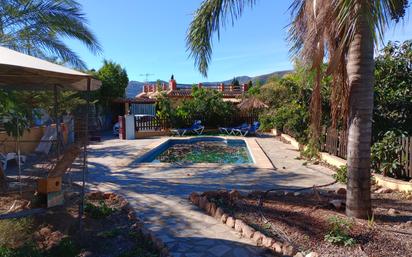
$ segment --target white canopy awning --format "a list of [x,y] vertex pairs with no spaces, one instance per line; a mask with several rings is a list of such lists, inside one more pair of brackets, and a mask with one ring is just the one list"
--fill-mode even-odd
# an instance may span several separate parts
[[100,80],[94,79],[92,75],[84,73],[59,65],[12,50],[4,47],[0,47],[0,88],[4,88],[20,90],[44,90],[51,89],[57,85],[65,89],[81,91],[86,91],[88,87],[88,83],[90,83],[90,90],[96,90],[100,88],[101,84]]

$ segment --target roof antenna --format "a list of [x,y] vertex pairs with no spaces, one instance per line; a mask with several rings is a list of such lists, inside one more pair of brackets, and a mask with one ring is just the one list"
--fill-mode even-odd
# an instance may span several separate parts
[[138,76],[144,76],[145,78],[145,83],[149,82],[148,81],[149,76],[153,76],[155,74],[146,73],[145,74],[141,74]]

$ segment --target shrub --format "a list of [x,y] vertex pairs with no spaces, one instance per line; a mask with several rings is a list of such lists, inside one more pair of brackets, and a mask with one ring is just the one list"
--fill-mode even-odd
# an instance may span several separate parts
[[260,127],[263,130],[269,130],[275,128],[276,128],[274,124],[274,119],[275,115],[273,110],[263,112],[259,117]]
[[309,160],[316,159],[320,158],[319,157],[319,151],[314,142],[312,141],[314,140],[309,140],[308,146],[303,149],[301,149],[301,157],[303,157]]
[[115,209],[108,207],[104,201],[102,199],[97,206],[89,202],[86,203],[85,208],[85,213],[91,217],[91,218],[98,219],[104,218],[112,214],[115,210]]
[[351,246],[355,244],[356,243],[355,239],[351,237],[349,233],[352,226],[352,225],[351,221],[337,216],[331,216],[328,220],[329,225],[330,227],[328,233],[325,235],[324,240],[328,242],[336,245]]
[[412,93],[411,89],[412,79],[412,40],[408,40],[403,42],[389,42],[382,50],[376,60],[376,65],[375,72],[376,82],[374,88],[374,106],[373,129],[373,137],[375,141],[381,139],[383,135],[382,132],[398,129],[405,131],[410,135],[412,132]]
[[400,132],[399,134],[394,131],[387,131],[381,140],[373,144],[371,148],[371,165],[375,172],[381,173],[385,176],[389,176],[397,178],[401,178],[401,173],[403,166],[399,158],[402,151],[402,147],[398,140]]
[[341,166],[337,169],[336,173],[332,175],[333,178],[339,182],[345,184],[347,184],[347,166],[345,165],[346,166]]
[[302,105],[295,102],[291,102],[293,103],[288,104],[277,109],[273,118],[273,124],[275,128],[285,132],[289,133],[293,136],[300,142],[305,144],[308,140],[308,129],[309,125],[308,120],[308,110]]

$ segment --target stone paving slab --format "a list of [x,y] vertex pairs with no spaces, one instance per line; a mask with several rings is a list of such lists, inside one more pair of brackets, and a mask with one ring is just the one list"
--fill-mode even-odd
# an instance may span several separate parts
[[[327,168],[317,165],[304,166],[302,161],[294,159],[299,155],[291,147],[273,138],[260,138],[256,140],[279,170],[259,169],[239,169],[235,167],[218,169],[198,168],[171,168],[135,167],[131,165],[136,158],[148,150],[148,146],[156,144],[156,140],[165,140],[164,139],[122,141],[118,140],[108,140],[90,147],[89,156],[90,165],[87,179],[89,188],[119,193],[125,196],[136,209],[138,215],[143,221],[146,227],[155,233],[169,248],[174,256],[180,256],[184,257],[195,256],[229,257],[236,256],[272,256],[268,251],[255,245],[250,239],[242,238],[240,234],[206,214],[187,200],[189,194],[194,191],[199,192],[221,189],[237,189],[242,191],[265,190],[281,186],[286,186],[295,188],[308,187],[333,181]],[[80,173],[72,177],[78,180]]]

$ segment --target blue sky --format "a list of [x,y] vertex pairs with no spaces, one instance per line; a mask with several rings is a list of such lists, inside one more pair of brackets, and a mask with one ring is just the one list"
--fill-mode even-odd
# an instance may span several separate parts
[[[103,54],[96,56],[92,54],[78,42],[73,41],[67,42],[85,60],[89,68],[99,69],[103,59],[111,59],[126,68],[130,80],[145,81],[141,74],[148,73],[155,74],[149,80],[163,79],[167,81],[172,73],[179,83],[195,83],[201,81],[220,81],[243,75],[254,76],[292,68],[286,40],[287,32],[285,28],[290,20],[288,9],[291,0],[258,0],[253,9],[247,9],[242,17],[232,27],[230,23],[226,28],[222,30],[220,41],[215,40],[213,57],[209,70],[208,78],[202,77],[195,67],[193,60],[188,58],[185,39],[187,30],[193,14],[200,4],[201,0],[84,0],[80,0],[89,22],[91,28],[99,40],[103,48]],[[391,29],[387,32],[386,40],[404,40],[412,38],[412,23],[407,16],[404,24]]]

